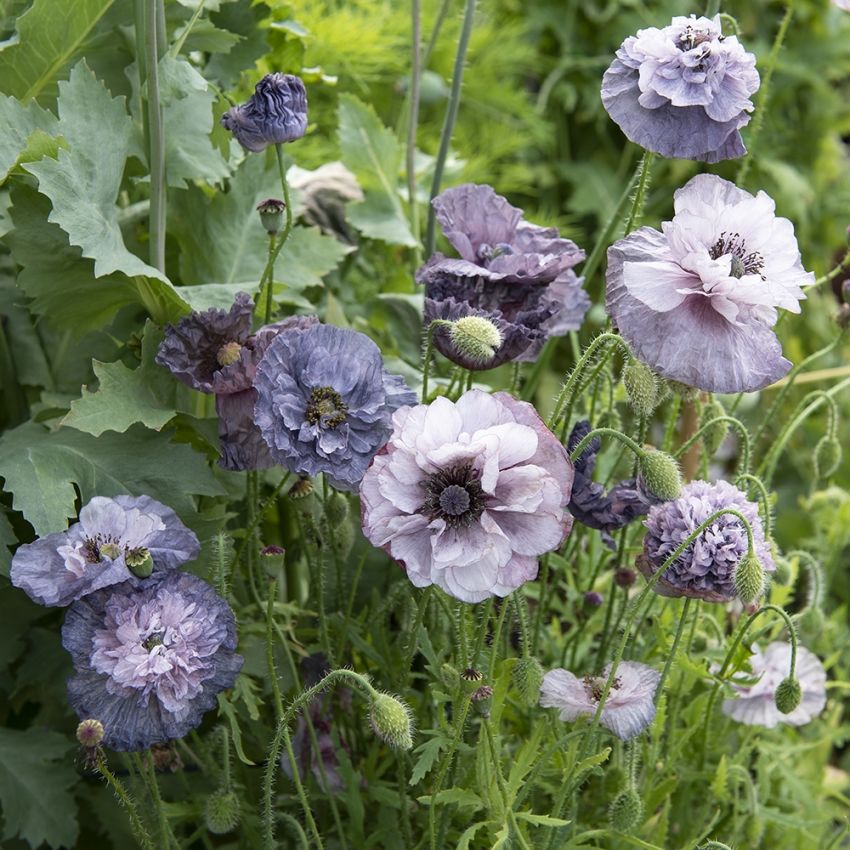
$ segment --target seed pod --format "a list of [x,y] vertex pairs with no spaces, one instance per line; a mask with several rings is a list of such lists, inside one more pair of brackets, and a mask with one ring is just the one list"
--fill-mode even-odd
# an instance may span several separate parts
[[633,788],[628,788],[619,794],[611,803],[609,809],[609,822],[614,830],[628,834],[642,821],[644,810],[643,803],[640,797]]
[[240,807],[238,797],[231,791],[219,790],[210,795],[207,799],[205,807],[205,820],[207,828],[213,834],[225,834],[236,828],[240,819]]

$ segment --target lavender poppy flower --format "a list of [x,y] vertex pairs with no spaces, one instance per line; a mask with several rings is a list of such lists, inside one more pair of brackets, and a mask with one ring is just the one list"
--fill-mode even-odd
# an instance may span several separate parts
[[675,16],[668,27],[643,29],[625,40],[603,77],[601,95],[606,111],[630,140],[650,151],[669,157],[713,162],[742,156],[746,151],[739,130],[749,122],[753,106],[750,98],[758,89],[760,81],[753,54],[747,53],[735,36],[723,37],[720,15],[711,18]]
[[537,575],[539,556],[559,547],[573,524],[567,509],[573,478],[573,467],[562,445],[543,423],[532,406],[505,393],[490,394],[471,389],[455,403],[441,396],[432,403],[399,410],[393,418],[394,432],[385,450],[378,454],[363,479],[360,490],[364,535],[404,566],[409,579],[417,588],[434,584],[461,601],[474,602],[508,594]]
[[374,455],[385,443],[391,432],[391,415],[401,406],[414,403],[417,398],[400,377],[391,375],[385,370],[379,349],[366,335],[350,330],[320,324],[306,329],[282,332],[270,343],[258,366],[254,384],[258,394],[254,417],[273,458],[291,471],[311,475],[325,473],[336,488],[355,491]]
[[832,0],[833,5],[840,9],[844,11],[850,12],[850,0]]
[[145,573],[171,570],[197,557],[200,547],[196,534],[184,526],[173,510],[147,496],[136,497],[121,495],[114,498],[95,497],[79,511],[79,521],[64,532],[50,534],[18,548],[12,560],[10,577],[13,584],[22,589],[36,602],[49,607],[65,606],[99,589],[130,580]]
[[237,641],[235,619],[229,606],[204,580],[185,572],[170,572],[138,589],[126,584],[96,592],[70,606],[62,630],[63,647],[71,653],[76,673],[68,682],[69,702],[81,718],[99,719],[105,730],[104,745],[125,752],[145,749],[154,744],[181,737],[200,724],[203,714],[215,706],[218,693],[232,686],[244,660],[235,652]]
[[[622,661],[617,668],[617,672],[600,716],[600,724],[624,741],[634,738],[651,724],[655,716],[654,695],[660,679],[660,673],[648,666],[638,662]],[[547,708],[552,707],[560,710],[559,716],[561,720],[572,722],[582,716],[592,716],[596,713],[603,690],[611,668],[610,663],[599,676],[586,676],[580,679],[570,672],[562,668],[555,669],[545,674],[540,693],[540,706]]]
[[806,724],[823,711],[826,703],[826,673],[818,657],[804,647],[798,645],[795,672],[801,686],[802,696],[800,704],[789,714],[779,712],[774,699],[776,688],[789,673],[791,648],[788,642],[771,642],[763,652],[756,646],[750,660],[750,666],[754,676],[761,676],[756,683],[748,686],[730,684],[737,697],[723,701],[722,712],[742,724],[774,728],[779,724],[798,726]]
[[781,346],[772,328],[777,319],[777,307],[799,313],[799,300],[805,298],[801,287],[814,282],[814,275],[803,270],[791,221],[774,215],[775,203],[762,191],[755,197],[713,174],[699,174],[674,194],[674,220],[662,224],[662,232],[643,226],[609,248],[606,301],[608,312],[635,355],[664,377],[707,391],[729,393],[762,389],[788,373],[791,363],[782,356]]
[[233,134],[242,146],[250,152],[260,152],[270,145],[294,141],[304,136],[307,124],[307,102],[306,91],[303,81],[295,75],[273,73],[265,76],[257,83],[254,93],[244,105],[232,107],[221,118],[221,125]]
[[[590,302],[572,268],[584,259],[585,253],[570,240],[561,238],[556,229],[537,226],[524,220],[522,212],[487,185],[466,184],[446,191],[433,199],[436,217],[447,237],[462,259],[452,259],[436,252],[417,273],[417,281],[425,286],[425,322],[454,315],[484,315],[500,327],[504,342],[488,363],[464,368],[492,368],[510,360],[533,360],[547,337],[562,335],[579,327]],[[458,354],[447,334],[437,332],[434,344],[443,355],[459,364]]]
[[[684,487],[678,499],[652,507],[645,523],[648,530],[644,542],[644,551],[637,561],[637,566],[647,578],[651,577],[674,551],[705,521],[719,510],[734,509],[748,520],[753,533],[755,552],[765,572],[775,572],[775,566],[758,511],[758,506],[730,483],[721,480],[712,484],[704,481],[692,481]],[[670,566],[654,586],[656,592],[664,596],[688,596],[714,602],[727,602],[736,598],[734,579],[738,562],[748,553],[748,542],[745,529],[737,517],[727,514],[719,517],[691,543]]]

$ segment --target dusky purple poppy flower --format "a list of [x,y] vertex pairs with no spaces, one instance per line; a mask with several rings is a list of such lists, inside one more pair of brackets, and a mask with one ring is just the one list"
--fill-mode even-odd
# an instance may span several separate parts
[[[623,661],[618,665],[615,678],[604,705],[600,718],[600,724],[624,741],[634,738],[651,724],[656,714],[654,698],[661,674],[652,668],[639,662]],[[599,676],[587,676],[580,678],[562,668],[552,670],[545,674],[540,694],[540,706],[547,708],[558,708],[560,720],[571,722],[583,716],[592,717],[596,712],[611,668],[609,664]]]
[[12,560],[10,577],[13,584],[22,589],[36,602],[49,607],[65,606],[97,590],[130,580],[138,581],[137,576],[171,570],[197,557],[201,547],[195,533],[185,527],[173,510],[147,496],[136,497],[122,495],[112,498],[94,497],[80,510],[79,521],[63,532],[50,534],[18,548]]
[[78,601],[69,608],[62,630],[62,644],[72,657],[76,673],[68,682],[69,702],[81,718],[97,718],[105,729],[104,744],[115,750],[136,751],[183,736],[200,724],[203,715],[216,705],[218,693],[233,686],[244,659],[235,652],[237,641],[235,618],[227,602],[207,583],[192,574],[174,571],[135,589],[129,583],[101,590]]
[[[417,273],[417,281],[425,286],[425,323],[451,315],[484,315],[500,327],[504,341],[491,360],[482,365],[463,365],[467,368],[489,369],[511,360],[534,360],[547,337],[562,335],[579,327],[590,302],[572,268],[584,259],[585,253],[571,240],[560,237],[557,229],[538,226],[524,220],[522,212],[487,185],[467,184],[444,191],[432,201],[438,221],[448,239],[461,256],[455,260],[436,252]],[[436,349],[454,362],[461,362],[448,334],[438,330],[434,337]]]
[[[667,559],[702,523],[719,510],[732,509],[742,514],[749,522],[753,535],[755,552],[765,572],[775,572],[775,565],[756,504],[735,486],[722,480],[712,483],[696,480],[683,487],[680,498],[651,507],[645,524],[647,531],[644,542],[644,551],[637,561],[637,566],[647,578],[651,577]],[[735,572],[740,561],[748,553],[748,540],[744,526],[735,515],[723,514],[698,536],[668,568],[653,588],[662,596],[688,596],[714,602],[727,602],[736,598]]]
[[572,463],[557,438],[548,430],[532,406],[503,392],[492,395],[471,389],[455,403],[442,396],[430,404],[404,408],[393,416],[394,432],[384,451],[378,454],[363,479],[360,490],[363,531],[369,541],[382,548],[405,568],[408,578],[417,588],[435,584],[462,602],[480,602],[492,596],[505,596],[537,576],[538,556],[558,548],[572,527],[572,518],[566,510],[573,478]]
[[391,415],[401,406],[415,403],[416,397],[401,377],[391,375],[385,370],[379,348],[365,334],[320,323],[303,330],[284,331],[272,340],[258,365],[254,384],[257,394],[254,417],[273,458],[291,471],[313,476],[323,472],[338,489],[355,490],[375,454],[386,442],[392,430]]
[[643,226],[608,248],[606,304],[610,316],[635,355],[663,377],[708,391],[727,393],[759,390],[787,374],[792,364],[782,356],[780,343],[772,329],[777,320],[777,307],[799,313],[799,300],[806,298],[801,287],[814,283],[814,276],[803,268],[791,221],[776,216],[774,202],[762,191],[755,196],[712,174],[696,176],[674,194],[674,217],[659,230]]
[[220,124],[230,131],[244,148],[251,152],[261,152],[270,145],[294,141],[304,136],[307,125],[307,98],[304,83],[298,76],[278,73],[265,75],[257,84],[254,93],[243,105],[233,107],[222,116]]
[[754,55],[745,51],[736,36],[723,36],[720,15],[710,18],[675,16],[670,25],[660,29],[654,27],[639,30],[636,35],[626,38],[603,77],[601,94],[605,109],[629,139],[647,150],[672,158],[692,159],[712,163],[744,155],[746,151],[739,131],[749,122],[753,106],[750,98],[758,89],[760,82]]

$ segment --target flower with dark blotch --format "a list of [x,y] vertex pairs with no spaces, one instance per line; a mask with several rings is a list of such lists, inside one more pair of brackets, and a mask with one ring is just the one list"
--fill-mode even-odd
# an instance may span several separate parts
[[415,403],[416,397],[401,377],[391,375],[385,370],[379,348],[363,333],[320,324],[305,329],[282,332],[273,339],[258,365],[254,385],[258,395],[253,416],[274,460],[291,471],[314,476],[323,472],[338,489],[355,490],[373,457],[386,442],[392,430],[391,416],[399,407]]
[[167,326],[155,362],[169,369],[176,378],[193,389],[216,396],[221,454],[220,465],[232,471],[268,468],[274,463],[262,438],[253,421],[253,410],[256,398],[253,382],[257,364],[274,337],[285,330],[308,327],[319,322],[315,316],[291,317],[251,332],[254,303],[247,293],[239,292],[230,311],[215,309],[190,313],[173,326]]
[[307,98],[304,83],[298,76],[278,73],[265,75],[257,84],[254,93],[243,105],[233,107],[222,116],[221,125],[230,131],[245,149],[252,152],[260,152],[270,145],[294,141],[304,136],[307,125]]
[[746,52],[735,36],[723,36],[720,15],[711,18],[675,16],[668,27],[643,29],[624,41],[603,77],[601,94],[605,109],[629,139],[647,150],[669,157],[713,162],[742,156],[746,152],[739,130],[749,122],[753,106],[750,98],[758,89],[760,80],[754,55]]
[[229,606],[205,581],[189,573],[171,572],[136,589],[127,584],[98,591],[70,606],[62,630],[62,644],[71,654],[76,673],[68,682],[69,703],[81,718],[96,718],[105,730],[103,744],[115,750],[136,751],[183,736],[199,725],[204,714],[216,705],[218,693],[233,686],[244,659],[235,652],[237,641],[235,618]]
[[772,328],[777,320],[777,307],[799,313],[799,300],[806,298],[801,287],[814,282],[814,276],[803,269],[791,221],[775,216],[775,204],[763,191],[754,197],[717,176],[702,173],[674,193],[674,217],[659,230],[643,226],[609,248],[606,299],[608,313],[635,355],[664,377],[705,391],[727,393],[760,390],[788,373],[791,363],[782,356],[781,346]]
[[22,589],[37,603],[47,606],[65,606],[99,589],[177,567],[196,558],[201,548],[195,533],[185,527],[173,510],[147,496],[136,497],[122,495],[114,498],[95,497],[79,511],[79,521],[63,532],[50,534],[18,548],[12,560],[10,577],[13,584]]
[[[637,566],[647,578],[651,577],[683,542],[704,522],[717,511],[730,508],[745,517],[752,530],[755,554],[765,572],[775,572],[775,566],[758,511],[758,506],[736,487],[723,480],[712,483],[697,480],[685,485],[678,499],[652,507],[645,523],[647,529],[643,554],[637,559]],[[748,554],[748,540],[745,528],[738,517],[724,513],[698,536],[667,569],[653,587],[662,596],[688,596],[714,602],[726,602],[736,598],[735,573],[739,563]]]
[[[575,475],[569,507],[570,513],[582,524],[601,531],[603,540],[609,545],[613,545],[612,532],[647,514],[652,504],[659,502],[635,479],[629,479],[618,482],[606,491],[603,485],[592,480],[597,456],[601,448],[601,438],[595,437],[588,445],[579,457],[574,460]],[[569,438],[567,447],[570,454],[591,429],[590,422],[580,421],[574,427]]]
[[[453,259],[436,252],[417,273],[417,281],[425,286],[425,324],[437,319],[454,319],[469,315],[483,316],[498,324],[504,343],[489,362],[464,368],[488,369],[510,360],[534,360],[547,337],[562,335],[579,327],[590,302],[572,268],[584,259],[585,253],[570,240],[560,237],[557,229],[540,227],[524,220],[522,212],[487,185],[467,184],[444,191],[432,201],[438,222],[461,258]],[[435,345],[439,351],[454,362],[460,363],[457,351],[446,334],[438,331],[435,335]]]
[[[615,677],[600,716],[600,724],[624,741],[634,738],[652,723],[656,712],[654,697],[660,678],[660,673],[648,666],[638,662],[623,661],[618,665]],[[593,717],[596,712],[611,669],[609,664],[599,676],[586,676],[580,678],[560,667],[545,674],[540,693],[540,706],[558,708],[560,720],[571,722],[582,716]]]
[[559,547],[573,524],[567,509],[573,477],[572,463],[557,438],[548,430],[531,405],[502,392],[494,395],[471,389],[455,403],[441,396],[431,404],[402,409],[393,416],[394,432],[385,450],[378,454],[365,476],[360,489],[364,535],[403,566],[410,580],[417,588],[435,584],[462,602],[478,602],[493,596],[505,596],[537,576],[539,556]]
[[776,705],[775,696],[778,686],[789,675],[791,651],[790,643],[778,641],[769,644],[763,653],[758,646],[753,646],[753,654],[749,660],[752,676],[759,679],[752,684],[739,685],[732,681],[731,686],[735,694],[734,698],[723,700],[722,712],[742,724],[774,728],[779,724],[802,726],[821,713],[826,705],[826,675],[823,665],[816,655],[804,647],[798,645],[797,649],[795,673],[801,687],[802,697],[799,705],[791,713],[783,714]]

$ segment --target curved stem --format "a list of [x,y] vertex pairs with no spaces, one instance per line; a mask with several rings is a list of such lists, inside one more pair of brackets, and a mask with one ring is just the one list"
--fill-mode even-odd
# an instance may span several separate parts
[[772,516],[771,505],[768,491],[761,479],[756,476],[747,473],[738,475],[737,481],[743,481],[748,482],[758,490],[759,494],[759,498],[762,508],[762,520],[766,537],[770,539],[772,532]]
[[637,458],[643,457],[646,453],[634,440],[621,432],[611,428],[605,427],[599,427],[591,430],[588,434],[583,437],[570,454],[571,459],[574,463],[582,454],[595,437],[600,436],[611,436],[618,440],[634,453]]
[[147,79],[147,112],[149,132],[150,210],[149,215],[150,263],[161,272],[165,272],[165,242],[166,220],[165,187],[165,141],[160,98],[158,74],[159,53],[158,36],[158,21],[163,0],[146,0],[146,57]]
[[98,752],[95,763],[96,769],[106,781],[126,810],[131,824],[132,830],[136,837],[142,850],[154,850],[154,845],[138,813],[137,805],[118,778],[109,770],[102,752]]
[[737,431],[741,440],[741,449],[739,463],[739,476],[747,474],[749,467],[751,447],[749,433],[741,421],[734,417],[727,415],[714,417],[700,427],[681,445],[677,448],[673,455],[678,458],[683,454],[704,434],[719,423],[727,423]]
[[[411,229],[417,245],[415,253],[419,254],[419,210],[416,198],[416,185],[415,158],[420,96],[420,89],[422,65],[421,60],[421,15],[420,0],[411,0],[411,34],[412,38],[411,53],[410,103],[408,120],[406,154],[406,172]],[[419,263],[418,255],[415,259],[415,265]]]
[[845,253],[841,261],[829,272],[817,279],[813,285],[814,288],[826,283],[830,282],[841,274],[850,264],[850,248],[848,248]]

